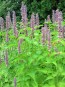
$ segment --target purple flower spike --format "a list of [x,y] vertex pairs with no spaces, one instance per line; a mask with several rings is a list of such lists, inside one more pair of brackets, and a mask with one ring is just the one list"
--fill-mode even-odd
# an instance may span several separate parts
[[5,54],[5,61],[7,67],[8,65],[8,51],[6,49]]
[[51,21],[50,16],[49,14],[47,17],[47,21]]
[[52,10],[52,22],[55,23],[55,10]]
[[11,26],[11,22],[10,13],[9,11],[6,17],[6,28],[8,31]]
[[32,38],[34,36],[35,24],[35,15],[36,14],[32,13],[30,21],[30,26],[32,30],[32,36],[31,34]]
[[57,8],[55,15],[55,21],[58,22],[59,10]]
[[1,30],[4,29],[4,20],[1,16],[0,18],[0,26]]
[[[24,32],[26,35],[27,36],[28,35],[26,27],[28,23],[27,13],[27,9],[26,5],[24,5],[23,1],[22,3],[21,10],[22,22],[24,28]],[[22,26],[21,25],[21,27],[22,27]]]
[[16,25],[16,15],[14,10],[13,13],[13,24],[14,34],[17,38],[18,37],[18,33]]
[[10,13],[9,11],[7,15],[8,17],[8,23],[10,29],[11,26],[11,20]]
[[47,29],[47,35],[48,47],[49,51],[51,47],[51,40],[50,29]]
[[16,78],[14,78],[14,87],[18,86],[17,85]]
[[22,22],[24,27],[27,26],[28,21],[27,16],[27,9],[26,5],[24,5],[23,1],[22,3],[21,10]]
[[20,48],[22,41],[22,40],[21,38],[18,42],[18,53],[21,53],[21,46]]
[[47,27],[45,26],[43,27],[42,28],[42,44],[45,44],[47,36]]
[[39,26],[39,16],[37,12],[36,17],[36,26]]

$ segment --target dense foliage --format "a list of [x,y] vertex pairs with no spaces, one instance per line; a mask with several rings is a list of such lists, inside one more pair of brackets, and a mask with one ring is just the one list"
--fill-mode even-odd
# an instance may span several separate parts
[[[24,32],[24,28],[22,31],[22,29],[18,30],[18,37],[15,37],[13,34],[13,29],[10,29],[8,34],[9,36],[9,41],[7,42],[5,41],[6,37],[6,32],[4,31],[5,32],[0,32],[0,37],[2,37],[2,39],[0,39],[0,58],[1,56],[0,63],[0,87],[16,87],[16,86],[13,85],[17,85],[17,87],[60,87],[65,87],[65,43],[64,39],[60,39],[59,41],[58,36],[58,35],[57,31],[51,30],[51,35],[54,35],[52,41],[51,40],[52,48],[51,47],[49,51],[47,45],[42,45],[41,41],[40,43],[41,37],[41,31],[39,29],[35,30],[34,34],[34,38],[32,40],[30,36],[31,30],[31,28],[27,27],[28,32],[28,36],[24,35],[26,34],[20,34]],[[24,41],[21,42],[20,49],[21,49],[19,54],[18,45],[18,41],[22,38]],[[6,58],[7,55],[8,61]],[[53,29],[56,27],[51,28]],[[7,50],[7,54],[6,52]]]

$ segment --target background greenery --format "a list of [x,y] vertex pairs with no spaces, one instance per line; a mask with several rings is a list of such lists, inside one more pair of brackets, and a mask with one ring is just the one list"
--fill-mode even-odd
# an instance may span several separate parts
[[[65,0],[0,0],[0,16],[4,17],[4,19],[7,13],[8,10],[9,12],[10,10],[11,14],[14,9],[16,11],[17,19],[20,20],[21,15],[20,14],[21,2],[24,1],[27,6],[28,12],[28,17],[29,19],[32,12],[39,13],[40,19],[41,20],[41,19],[44,20],[47,16],[49,13],[51,16],[52,10],[52,9],[56,10],[58,7],[61,11],[62,10],[64,16],[65,13],[65,8],[64,10],[65,6]],[[41,22],[42,22],[43,21],[41,21]],[[65,17],[64,17],[64,18],[65,18]]]

